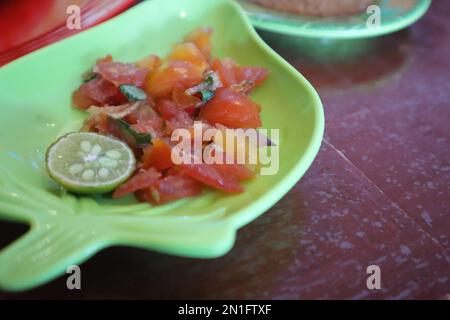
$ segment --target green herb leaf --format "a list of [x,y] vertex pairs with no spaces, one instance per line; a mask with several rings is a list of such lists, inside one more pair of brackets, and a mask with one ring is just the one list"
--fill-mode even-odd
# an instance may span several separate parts
[[143,101],[147,100],[147,94],[141,89],[133,85],[120,85],[119,87],[121,91],[127,98],[130,102]]
[[85,83],[86,83],[96,78],[97,76],[98,75],[91,70],[83,74],[82,79],[84,84]]
[[204,82],[209,86],[212,86],[214,83],[214,78],[210,75],[208,75],[205,80]]
[[125,131],[133,137],[138,147],[144,147],[150,144],[152,140],[151,134],[147,133],[140,133],[134,130],[129,123],[121,119],[116,119],[120,124],[124,130]]
[[212,72],[212,71],[204,76],[203,82],[193,87],[184,91],[188,95],[193,95],[199,93],[201,93],[203,97],[203,104],[210,100],[214,97],[214,92],[219,88],[224,87],[220,80],[219,76],[217,72]]
[[213,91],[209,90],[203,90],[201,91],[202,99],[202,103],[206,103],[212,99],[214,98],[215,94]]

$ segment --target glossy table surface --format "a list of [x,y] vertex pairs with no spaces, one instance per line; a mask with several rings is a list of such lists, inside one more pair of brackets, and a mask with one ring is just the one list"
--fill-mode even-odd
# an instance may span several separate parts
[[[173,257],[131,248],[113,248],[103,251],[81,266],[82,274],[82,289],[70,291],[66,288],[66,277],[62,277],[43,287],[27,292],[15,294],[0,292],[1,299],[30,298],[98,298],[177,299],[181,298],[256,299],[450,299],[450,1],[434,1],[430,10],[424,18],[408,30],[365,43],[351,44],[320,44],[331,47],[328,51],[313,44],[293,45],[293,41],[263,33],[267,41],[312,82],[323,99],[326,116],[326,131],[322,149],[310,170],[291,192],[263,216],[239,231],[235,247],[224,257],[212,260],[197,260]],[[381,290],[368,290],[366,286],[366,267],[374,264],[381,268]],[[22,229],[12,225],[0,224],[0,246],[13,238]],[[320,52],[321,57],[314,55],[310,52]]]

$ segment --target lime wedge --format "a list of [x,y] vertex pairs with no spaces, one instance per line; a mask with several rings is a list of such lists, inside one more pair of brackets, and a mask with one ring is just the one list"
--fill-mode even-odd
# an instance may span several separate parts
[[136,160],[131,149],[124,142],[96,133],[79,132],[75,133],[70,133],[60,138],[48,148],[47,152],[46,163],[49,174],[54,180],[70,191],[85,194],[97,194],[109,192],[113,190],[131,176],[135,170],[136,166]]

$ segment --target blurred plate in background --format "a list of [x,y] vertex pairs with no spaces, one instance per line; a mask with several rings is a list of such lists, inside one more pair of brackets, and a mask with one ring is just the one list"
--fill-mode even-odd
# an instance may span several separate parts
[[372,37],[390,33],[407,27],[415,22],[425,14],[431,4],[431,0],[374,0],[373,2],[379,6],[380,10],[381,24],[378,26],[367,27],[367,21],[370,14],[364,13],[353,15],[333,17],[302,16],[270,9],[260,5],[243,0],[238,0],[249,16],[253,25],[258,29],[295,36],[318,38],[357,38]]

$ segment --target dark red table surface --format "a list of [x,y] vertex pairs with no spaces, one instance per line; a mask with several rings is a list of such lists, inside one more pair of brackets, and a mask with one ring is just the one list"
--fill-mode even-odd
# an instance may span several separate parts
[[[325,139],[317,159],[302,180],[276,205],[261,217],[238,232],[236,245],[227,256],[212,260],[198,260],[181,258],[125,247],[107,249],[82,265],[82,290],[68,291],[65,275],[45,286],[23,293],[0,293],[2,299],[21,298],[139,298],[302,299],[380,299],[450,299],[450,10],[450,1],[434,1],[430,10],[422,20],[407,30],[377,40],[368,52],[349,61],[319,62],[306,57],[302,51],[268,42],[311,81],[323,99],[326,117]],[[372,264],[380,265],[382,290],[369,291],[366,287],[366,267]],[[2,223],[0,231],[2,243],[11,238],[18,228]]]

